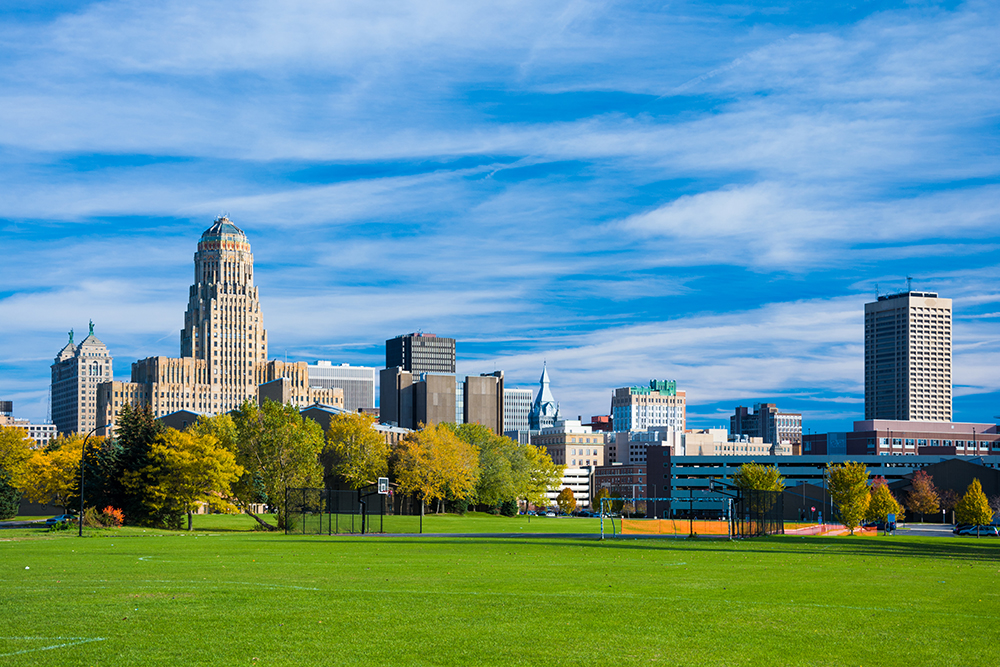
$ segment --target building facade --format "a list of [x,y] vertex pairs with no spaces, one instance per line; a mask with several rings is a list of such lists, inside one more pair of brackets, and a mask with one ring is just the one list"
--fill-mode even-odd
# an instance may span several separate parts
[[737,406],[734,415],[730,417],[730,433],[734,436],[745,436],[751,438],[760,438],[762,442],[774,445],[789,444],[795,451],[802,443],[802,413],[780,411],[774,403],[756,403],[752,412],[747,407]]
[[336,365],[329,361],[320,361],[307,367],[311,386],[329,388],[340,388],[344,392],[344,408],[351,412],[374,409],[376,401],[376,386],[378,369],[373,367],[353,366],[344,363]]
[[611,407],[613,426],[616,432],[624,431],[643,430],[653,427],[663,427],[682,432],[686,426],[686,392],[677,390],[675,381],[650,380],[649,385],[618,388],[613,393]]
[[950,422],[952,417],[952,300],[938,297],[937,292],[908,292],[878,297],[878,301],[865,304],[865,420],[904,420]]
[[454,374],[456,370],[456,339],[440,337],[430,333],[411,333],[398,336],[386,341],[386,368],[400,367],[405,371],[412,373]]
[[976,457],[1000,455],[1000,434],[996,423],[921,422],[894,420],[865,420],[854,422],[854,430],[850,432],[835,432],[820,434],[808,434],[804,436],[803,455],[910,456],[957,456]]
[[53,424],[35,424],[27,419],[18,419],[11,416],[11,412],[0,412],[0,427],[21,429],[24,433],[24,437],[32,440],[35,444],[35,448],[45,448],[57,435],[56,426]]
[[502,433],[503,421],[503,371],[458,379],[453,375],[423,373],[415,374],[398,367],[380,370],[380,422],[414,430],[424,425],[443,423],[478,423],[488,427],[496,433]]
[[69,340],[56,357],[51,367],[51,417],[58,433],[86,433],[104,424],[99,423],[98,389],[100,385],[112,380],[112,358],[106,346],[94,334],[94,325],[91,321],[89,335],[78,345],[74,344],[72,330],[69,334]]
[[579,420],[559,420],[555,425],[542,429],[539,433],[531,435],[531,444],[544,448],[555,464],[576,468],[600,466],[604,464],[605,435],[601,433],[593,433],[590,427],[582,424]]
[[529,431],[529,420],[533,399],[533,390],[525,388],[504,388],[504,433],[511,431]]

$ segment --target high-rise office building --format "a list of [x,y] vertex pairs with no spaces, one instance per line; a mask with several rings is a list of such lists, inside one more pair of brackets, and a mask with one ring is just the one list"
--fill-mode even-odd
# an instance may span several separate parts
[[649,385],[617,388],[614,392],[611,403],[613,426],[616,433],[637,430],[645,430],[651,427],[667,427],[673,430],[684,431],[686,423],[686,392],[677,390],[675,381],[650,380]]
[[950,421],[952,417],[952,300],[938,297],[937,293],[909,291],[897,294],[879,296],[877,301],[865,304],[865,420]]
[[313,386],[329,388],[341,388],[344,392],[344,409],[355,413],[360,409],[371,409],[375,407],[375,389],[378,370],[372,367],[354,366],[344,363],[336,365],[329,361],[317,361],[315,365],[308,365],[309,381]]
[[529,415],[531,410],[533,398],[533,390],[525,388],[504,388],[504,433],[511,431],[529,431]]
[[439,337],[434,334],[424,333],[411,333],[386,340],[386,368],[400,368],[411,373],[429,373],[454,374],[456,370],[456,339]]
[[752,413],[748,408],[741,406],[737,407],[734,415],[730,417],[730,433],[734,436],[746,436],[750,438],[761,438],[763,443],[772,445],[789,444],[796,448],[802,443],[802,418],[801,413],[786,412],[779,410],[775,404],[767,403],[759,403],[754,405]]
[[69,340],[56,357],[51,367],[51,416],[58,432],[67,434],[76,432],[85,433],[104,424],[99,422],[98,388],[101,383],[110,382],[112,378],[112,359],[106,346],[94,334],[94,325],[91,321],[89,335],[78,345],[74,344],[73,331],[69,332]]

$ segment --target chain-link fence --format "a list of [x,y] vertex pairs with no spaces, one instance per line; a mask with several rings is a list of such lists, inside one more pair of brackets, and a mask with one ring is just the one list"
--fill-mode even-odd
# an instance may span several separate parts
[[326,535],[360,533],[418,533],[422,531],[419,500],[393,493],[385,494],[373,493],[366,488],[359,490],[346,490],[315,488],[289,488],[286,493],[286,534]]
[[747,489],[741,489],[735,504],[737,534],[743,537],[751,537],[776,534],[784,534],[784,496],[782,492]]

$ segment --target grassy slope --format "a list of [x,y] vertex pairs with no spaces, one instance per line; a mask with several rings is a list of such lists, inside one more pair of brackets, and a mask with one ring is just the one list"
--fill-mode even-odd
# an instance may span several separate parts
[[66,642],[51,637],[105,637],[103,641],[0,658],[4,664],[264,665],[281,664],[555,664],[842,665],[985,664],[996,660],[996,629],[1000,616],[998,542],[934,538],[772,538],[741,542],[628,540],[609,542],[546,539],[310,537],[252,533],[176,534],[125,528],[81,540],[63,534],[14,537],[15,530],[0,532],[0,573],[0,655]]

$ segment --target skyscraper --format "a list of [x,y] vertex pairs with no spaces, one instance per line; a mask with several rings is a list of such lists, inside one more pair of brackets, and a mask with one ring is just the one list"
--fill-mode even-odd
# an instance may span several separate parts
[[189,291],[189,301],[181,334],[180,356],[205,361],[206,376],[204,381],[221,394],[222,411],[232,409],[248,398],[256,395],[257,386],[266,380],[255,371],[267,360],[267,336],[261,315],[258,290],[253,281],[253,255],[245,233],[225,217],[220,217],[202,235],[195,254],[194,281]]
[[431,373],[454,374],[456,370],[456,341],[452,338],[444,338],[428,333],[412,333],[395,337],[386,341],[386,369],[398,367],[407,372],[414,373]]
[[226,217],[220,217],[201,235],[194,258],[194,281],[189,290],[189,300],[180,337],[180,358],[156,356],[138,360],[132,364],[131,382],[112,382],[109,375],[97,393],[97,408],[103,422],[114,428],[121,407],[148,405],[157,418],[183,409],[203,414],[219,414],[238,408],[245,400],[258,401],[260,384],[281,382],[266,393],[300,406],[318,402],[343,408],[343,390],[311,386],[306,362],[267,361],[267,337],[253,276],[253,256],[246,235]]
[[97,398],[99,384],[112,380],[112,359],[106,346],[94,334],[94,325],[91,321],[89,334],[79,345],[75,345],[73,331],[69,331],[69,340],[56,357],[51,367],[51,415],[57,431],[61,433],[88,432],[100,425]]
[[675,381],[650,380],[649,385],[617,388],[614,392],[611,404],[613,427],[616,432],[643,430],[653,427],[665,427],[669,430],[684,431],[686,427],[686,392],[677,390]]
[[879,296],[877,301],[865,304],[865,419],[928,421],[950,422],[952,418],[952,300],[938,297],[937,293],[908,291],[897,294]]

